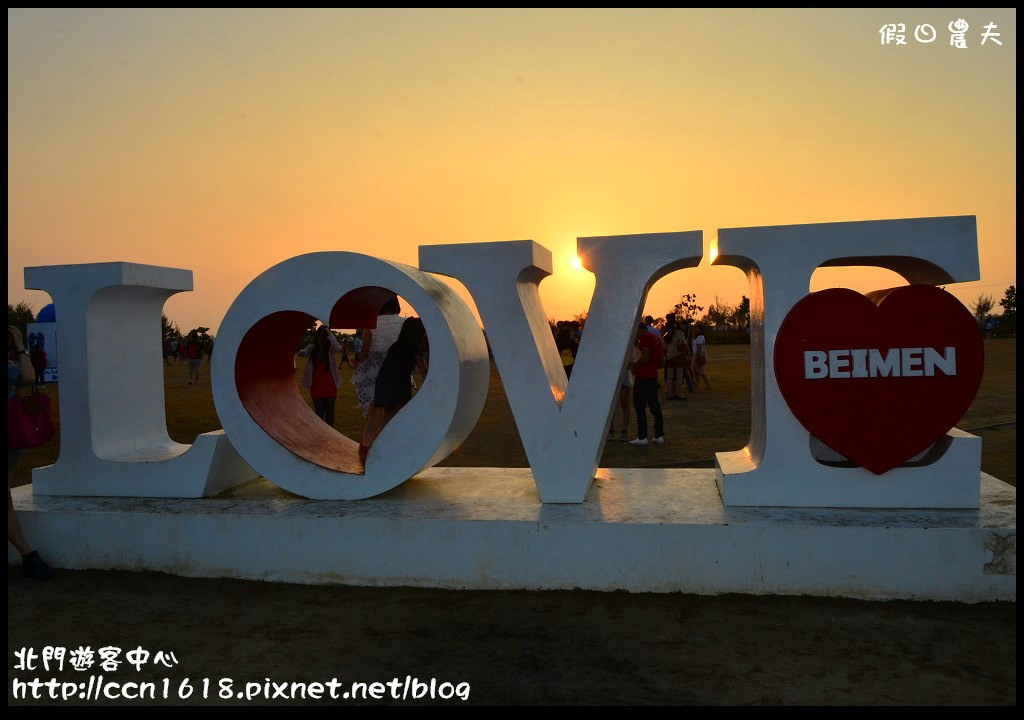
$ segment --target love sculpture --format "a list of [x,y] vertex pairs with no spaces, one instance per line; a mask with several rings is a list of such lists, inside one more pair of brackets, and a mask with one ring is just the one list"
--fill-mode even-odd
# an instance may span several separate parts
[[[290,492],[313,499],[356,500],[381,494],[446,458],[470,434],[482,410],[488,387],[490,345],[543,503],[582,503],[598,467],[626,355],[650,286],[668,273],[700,264],[703,233],[690,232],[579,238],[577,255],[595,277],[595,289],[570,383],[564,372],[538,295],[539,282],[552,272],[551,252],[531,241],[422,246],[416,267],[343,251],[306,254],[283,262],[258,275],[233,302],[220,327],[212,370],[213,396],[224,430],[199,436],[191,447],[171,442],[165,426],[160,328],[163,303],[173,293],[192,289],[191,271],[124,262],[25,268],[26,287],[49,292],[59,313],[61,448],[56,464],[33,471],[34,493],[54,495],[145,497],[205,497],[260,475]],[[751,286],[752,434],[745,449],[717,454],[717,481],[724,505],[978,508],[981,439],[953,428],[977,391],[982,363],[980,338],[964,330],[971,314],[936,285],[979,279],[976,220],[971,216],[720,229],[714,263],[743,269]],[[413,400],[384,428],[362,463],[355,442],[334,431],[309,411],[294,382],[293,349],[315,318],[333,327],[373,327],[382,300],[393,291],[417,309],[430,337],[431,369]],[[811,274],[821,266],[876,266],[891,269],[912,283],[876,306],[862,296],[808,293]],[[471,292],[488,333],[487,340],[466,303],[432,273],[456,278]],[[848,328],[832,325],[852,313],[860,319]],[[913,317],[934,318],[926,327],[914,327]]]

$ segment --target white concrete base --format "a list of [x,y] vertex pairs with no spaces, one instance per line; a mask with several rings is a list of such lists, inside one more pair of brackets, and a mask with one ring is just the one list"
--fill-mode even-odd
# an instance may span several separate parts
[[[78,569],[152,570],[187,576],[240,578],[299,583],[482,589],[583,589],[604,591],[773,594],[975,602],[1016,599],[1015,552],[1016,488],[982,473],[980,509],[974,510],[893,510],[724,507],[711,469],[601,469],[583,504],[542,505],[529,469],[433,468],[383,495],[362,501],[316,501],[295,497],[259,479],[210,499],[81,498],[33,495],[29,485],[11,491],[27,537],[56,566]],[[9,544],[9,564],[19,561]]]

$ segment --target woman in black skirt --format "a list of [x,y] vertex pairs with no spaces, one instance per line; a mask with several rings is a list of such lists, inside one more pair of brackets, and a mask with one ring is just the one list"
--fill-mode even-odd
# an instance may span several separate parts
[[427,372],[427,363],[425,351],[426,333],[422,320],[417,316],[405,319],[397,339],[389,348],[381,365],[376,379],[373,404],[364,435],[363,443],[360,448],[360,454],[365,460],[365,454],[376,436],[397,412],[412,398],[412,373],[417,369],[424,377]]

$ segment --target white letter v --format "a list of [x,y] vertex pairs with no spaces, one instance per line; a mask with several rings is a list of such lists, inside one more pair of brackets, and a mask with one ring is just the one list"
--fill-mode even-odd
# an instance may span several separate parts
[[551,252],[530,240],[503,242],[420,246],[419,269],[452,277],[466,285],[477,306],[543,503],[582,503],[598,466],[628,348],[633,341],[641,309],[651,286],[665,274],[700,264],[702,248],[702,231],[579,238],[577,248],[583,266],[595,274],[595,288],[569,384],[539,297],[539,282],[552,273]]

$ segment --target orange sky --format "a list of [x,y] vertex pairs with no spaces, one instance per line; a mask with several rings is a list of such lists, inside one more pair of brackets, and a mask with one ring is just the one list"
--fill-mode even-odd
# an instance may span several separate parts
[[[586,310],[593,284],[590,274],[570,266],[578,236],[704,230],[706,247],[719,228],[948,215],[977,215],[982,280],[947,288],[967,304],[983,293],[1000,300],[1016,271],[1016,12],[965,9],[737,10],[371,10],[8,10],[8,299],[43,307],[50,296],[23,288],[23,268],[36,265],[126,261],[192,269],[196,291],[172,296],[164,311],[184,329],[202,325],[217,329],[232,300],[258,273],[287,258],[313,251],[348,250],[416,265],[418,245],[532,239],[553,251],[557,273],[540,285],[548,316],[561,319]],[[661,316],[686,292],[697,292],[700,304],[737,303],[748,290],[739,270],[707,266],[672,274],[654,286],[645,311]],[[839,284],[865,291],[902,282],[889,273],[837,269],[817,272],[812,289]],[[885,23],[906,23],[907,46],[881,45],[879,30]],[[950,46],[947,25],[959,17],[969,22],[966,50]],[[935,43],[918,43],[912,29],[925,22],[939,30]],[[980,40],[989,22],[1003,44]]]

